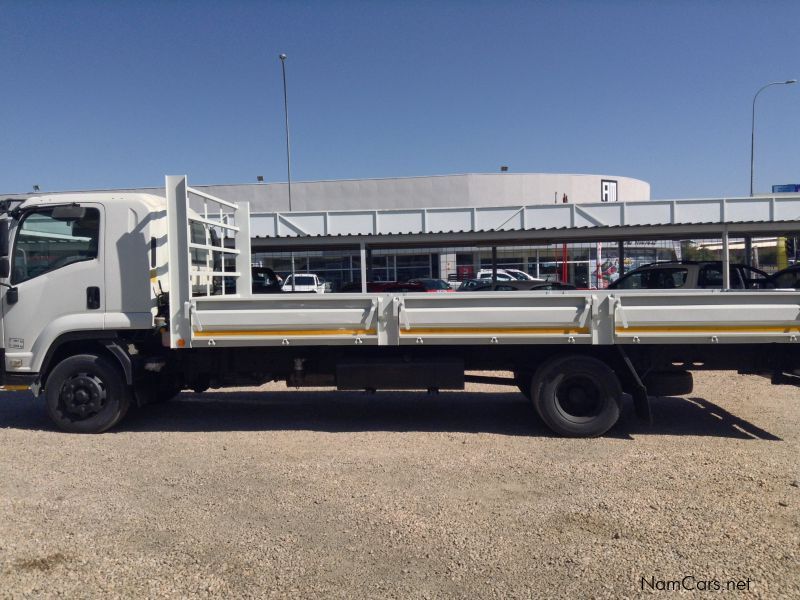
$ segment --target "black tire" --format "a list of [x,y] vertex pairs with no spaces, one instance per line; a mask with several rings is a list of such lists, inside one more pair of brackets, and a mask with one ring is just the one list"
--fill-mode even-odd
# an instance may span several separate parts
[[121,369],[107,358],[92,354],[81,354],[64,359],[50,372],[45,385],[45,395],[48,414],[59,429],[73,433],[101,433],[116,425],[126,414],[131,403],[131,389],[126,383]]
[[622,390],[616,374],[603,362],[595,358],[578,355],[567,355],[554,358],[541,365],[533,377],[531,384],[532,400],[536,410],[544,422],[556,433],[570,437],[596,437],[605,433],[618,421],[620,414]]

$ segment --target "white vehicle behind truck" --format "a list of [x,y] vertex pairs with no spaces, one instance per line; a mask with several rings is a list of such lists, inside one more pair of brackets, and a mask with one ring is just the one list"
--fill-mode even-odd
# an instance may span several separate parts
[[282,290],[285,292],[310,293],[326,293],[326,288],[325,283],[321,281],[319,277],[315,274],[302,273],[288,274],[282,286]]
[[[496,269],[496,279],[499,281],[539,281],[544,282],[544,279],[538,279],[518,269]],[[482,269],[477,273],[477,278],[482,279],[492,279],[493,275],[493,271],[490,269]]]
[[[466,370],[509,370],[546,425],[559,434],[584,437],[602,435],[619,420],[623,391],[632,395],[638,416],[650,419],[648,396],[691,392],[693,369],[732,369],[769,374],[775,383],[791,381],[800,368],[800,290],[565,291],[452,294],[252,294],[250,209],[189,187],[185,177],[167,177],[166,198],[146,194],[106,192],[52,195],[5,201],[0,210],[0,284],[2,295],[0,384],[7,390],[27,389],[44,398],[49,416],[58,427],[69,432],[102,432],[121,422],[130,406],[166,400],[184,389],[248,385],[283,379],[292,386],[333,386],[345,390],[415,389],[420,390],[463,389]],[[751,206],[768,208],[760,223],[774,229],[800,224],[800,208],[753,200]],[[621,208],[630,221],[638,207]],[[719,214],[731,209],[722,199]]]

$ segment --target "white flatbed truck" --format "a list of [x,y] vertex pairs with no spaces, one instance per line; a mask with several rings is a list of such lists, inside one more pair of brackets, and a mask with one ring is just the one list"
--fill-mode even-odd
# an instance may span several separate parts
[[777,383],[800,374],[800,290],[559,291],[440,294],[360,294],[254,295],[251,291],[251,243],[249,205],[231,203],[188,186],[186,177],[167,177],[165,198],[144,194],[107,192],[37,196],[20,201],[7,200],[0,211],[0,283],[2,295],[0,384],[7,390],[29,389],[43,398],[54,424],[68,432],[98,433],[115,426],[131,407],[169,398],[182,391],[284,380],[291,386],[328,385],[347,390],[414,389],[463,389],[466,370],[510,370],[543,421],[558,434],[585,437],[602,435],[618,421],[623,391],[632,394],[638,416],[650,419],[648,396],[690,393],[692,369],[729,369],[770,374]]

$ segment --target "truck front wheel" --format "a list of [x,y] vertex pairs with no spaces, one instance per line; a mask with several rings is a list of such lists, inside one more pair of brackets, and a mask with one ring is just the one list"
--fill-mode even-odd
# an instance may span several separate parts
[[69,357],[61,361],[50,373],[45,383],[45,396],[49,416],[60,429],[74,433],[100,433],[114,426],[125,416],[131,401],[131,389],[126,383],[123,374],[119,368],[105,357],[92,354],[83,354]]
[[603,362],[592,357],[576,355],[555,357],[539,367],[531,381],[531,395],[534,406],[544,422],[555,432],[569,437],[594,437],[602,435],[616,423],[620,414],[622,390],[618,379],[613,371]]

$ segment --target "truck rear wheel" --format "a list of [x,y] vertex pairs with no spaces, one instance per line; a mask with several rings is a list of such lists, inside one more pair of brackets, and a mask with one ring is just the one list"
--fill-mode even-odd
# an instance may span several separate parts
[[100,433],[109,429],[118,423],[125,415],[131,403],[131,390],[124,380],[124,376],[120,369],[105,357],[92,354],[83,354],[69,357],[60,362],[50,373],[45,384],[45,395],[48,413],[53,422],[62,430],[74,433]]
[[556,357],[543,364],[532,377],[531,390],[533,404],[543,421],[556,433],[571,437],[594,437],[602,435],[616,423],[620,414],[622,390],[618,379],[613,371],[603,362],[591,357],[577,355]]

